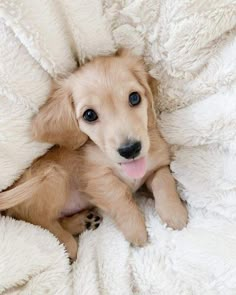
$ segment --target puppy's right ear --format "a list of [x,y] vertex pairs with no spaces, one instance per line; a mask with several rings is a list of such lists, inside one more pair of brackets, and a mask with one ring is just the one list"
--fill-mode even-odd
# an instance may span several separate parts
[[49,143],[56,144],[72,149],[76,149],[83,145],[87,141],[88,137],[80,131],[78,123],[76,119],[72,95],[70,91],[69,86],[64,83],[56,85],[51,96],[50,96],[48,100],[40,109],[38,113],[33,119],[32,126],[32,130],[33,136],[36,140]]

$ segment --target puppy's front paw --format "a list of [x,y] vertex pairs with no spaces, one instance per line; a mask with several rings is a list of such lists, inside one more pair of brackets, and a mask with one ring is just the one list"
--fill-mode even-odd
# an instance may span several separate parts
[[140,247],[146,246],[145,245],[147,242],[148,237],[147,233],[146,228],[140,232],[135,234],[135,235],[130,241],[132,245]]
[[159,206],[159,208],[157,208],[157,210],[163,222],[167,224],[170,227],[174,229],[179,230],[183,229],[187,224],[188,220],[188,213],[185,205],[180,201],[178,202],[167,204],[163,209],[163,204],[161,210]]
[[140,247],[144,247],[147,242],[148,237],[147,232],[145,225],[145,222],[143,216],[140,215],[136,220],[130,218],[129,222],[124,223],[121,229],[125,236],[125,237],[132,245]]

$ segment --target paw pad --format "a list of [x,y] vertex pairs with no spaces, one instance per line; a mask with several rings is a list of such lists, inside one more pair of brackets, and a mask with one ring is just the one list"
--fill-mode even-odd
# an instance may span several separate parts
[[96,212],[92,211],[91,210],[87,216],[86,215],[85,225],[86,229],[90,230],[94,230],[98,228],[102,220],[101,216]]

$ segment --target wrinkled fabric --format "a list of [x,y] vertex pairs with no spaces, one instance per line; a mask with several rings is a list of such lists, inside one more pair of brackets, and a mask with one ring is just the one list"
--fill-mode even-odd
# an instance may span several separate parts
[[103,0],[33,1],[0,0],[0,189],[4,189],[15,181],[35,158],[45,153],[49,145],[36,143],[31,139],[29,129],[31,117],[46,100],[50,89],[52,79],[66,75],[94,56],[110,54],[121,46],[131,48],[135,53],[143,55],[151,75],[159,81],[156,105],[160,115],[158,121],[162,134],[171,146],[172,158],[171,168],[176,179],[181,197],[187,202],[189,211],[189,225],[181,231],[174,231],[162,224],[154,208],[153,200],[140,196],[137,201],[145,215],[150,242],[143,248],[132,248],[110,219],[105,216],[102,225],[94,232],[86,231],[80,238],[78,259],[70,269],[64,249],[49,232],[23,222],[0,216],[0,294],[108,294],[127,295],[131,294],[184,295],[194,294],[236,295],[236,111],[236,1],[199,0],[161,1],[148,0],[120,1]]

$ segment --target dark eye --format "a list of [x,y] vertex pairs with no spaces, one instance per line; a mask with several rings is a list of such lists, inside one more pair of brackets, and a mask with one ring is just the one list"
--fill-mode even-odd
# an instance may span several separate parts
[[130,106],[134,106],[138,105],[141,101],[141,97],[139,93],[137,92],[132,92],[129,96],[129,102]]
[[85,121],[92,122],[97,120],[98,118],[97,114],[94,110],[90,109],[86,110],[83,114],[83,118]]

